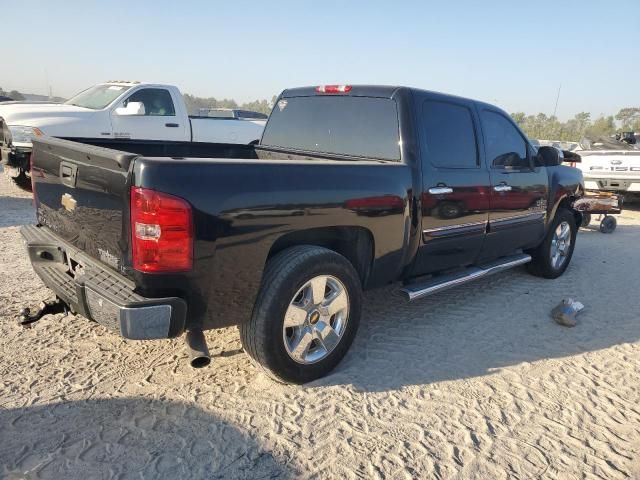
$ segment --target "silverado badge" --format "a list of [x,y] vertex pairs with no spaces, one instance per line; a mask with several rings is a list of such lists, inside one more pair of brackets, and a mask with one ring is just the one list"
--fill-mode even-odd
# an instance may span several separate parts
[[68,211],[72,211],[76,209],[77,202],[70,194],[66,193],[61,197],[61,203],[64,208]]

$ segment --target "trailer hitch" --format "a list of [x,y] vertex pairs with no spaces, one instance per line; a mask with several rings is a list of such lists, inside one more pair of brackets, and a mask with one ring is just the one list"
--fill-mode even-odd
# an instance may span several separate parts
[[19,318],[18,322],[21,327],[30,328],[32,324],[36,322],[46,315],[62,313],[68,313],[69,309],[67,305],[63,301],[58,298],[50,300],[46,300],[40,303],[38,311],[32,314],[30,308],[26,307],[21,310],[19,314]]

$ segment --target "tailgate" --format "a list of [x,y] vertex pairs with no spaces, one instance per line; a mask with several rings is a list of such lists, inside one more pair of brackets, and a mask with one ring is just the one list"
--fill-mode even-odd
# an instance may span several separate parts
[[640,178],[640,151],[588,151],[586,152],[576,152],[581,155],[582,159],[579,165],[585,177],[610,178],[624,179],[627,178]]
[[129,201],[128,194],[129,167],[137,155],[130,153],[63,140],[46,137],[34,139],[31,171],[39,223],[48,227],[64,240],[115,270],[121,270],[129,246],[127,221]]

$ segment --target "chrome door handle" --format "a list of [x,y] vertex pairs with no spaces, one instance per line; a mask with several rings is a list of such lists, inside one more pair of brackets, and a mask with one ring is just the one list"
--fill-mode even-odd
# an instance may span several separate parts
[[511,186],[506,184],[507,183],[502,183],[493,187],[494,191],[499,192],[505,192],[513,190]]
[[433,187],[428,189],[428,193],[435,195],[442,194],[446,194],[453,193],[453,189],[450,187],[438,186],[440,187]]

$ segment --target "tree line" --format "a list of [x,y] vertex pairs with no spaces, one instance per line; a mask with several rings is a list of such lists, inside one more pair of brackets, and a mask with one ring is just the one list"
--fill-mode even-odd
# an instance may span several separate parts
[[1,87],[0,88],[0,96],[3,96],[11,98],[13,100],[20,101],[25,100],[25,96],[16,90],[6,91]]
[[199,97],[185,93],[183,96],[187,109],[190,114],[197,114],[200,108],[225,108],[249,110],[269,114],[275,102],[276,96],[272,97],[271,101],[264,99],[238,104],[234,99],[224,99],[220,100],[213,97]]
[[592,120],[589,112],[581,112],[565,122],[560,121],[557,117],[539,113],[535,115],[528,115],[522,112],[511,113],[511,116],[527,135],[529,138],[538,139],[572,141],[578,141],[584,137],[610,136],[618,132],[624,132],[631,131],[640,132],[640,107],[627,107],[621,109],[616,115],[602,116]]

